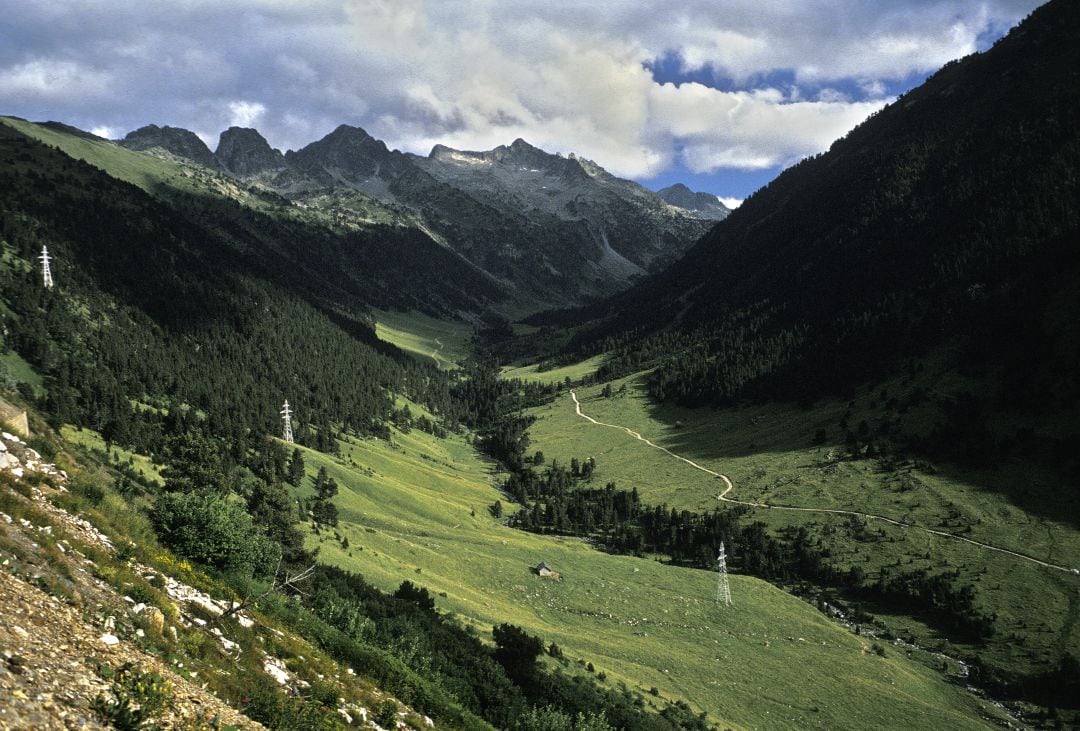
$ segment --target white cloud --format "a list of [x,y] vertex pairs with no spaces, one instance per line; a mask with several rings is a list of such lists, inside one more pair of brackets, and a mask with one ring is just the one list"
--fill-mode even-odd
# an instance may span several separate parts
[[718,196],[718,200],[729,209],[733,210],[739,207],[742,203],[744,199],[741,198],[725,197]]
[[229,126],[252,127],[256,125],[266,112],[266,106],[258,102],[240,101],[235,101],[228,104],[229,116]]
[[113,139],[117,132],[115,129],[107,126],[97,126],[90,130],[91,134],[107,139]]
[[[887,82],[930,70],[973,49],[980,33],[1014,23],[1040,0],[881,0],[875,4],[854,0],[684,0],[672,8],[649,1],[598,3],[558,0],[527,4],[506,0],[396,0],[318,0],[301,4],[282,0],[193,0],[171,4],[152,0],[114,0],[107,10],[82,0],[8,0],[4,28],[0,28],[0,91],[7,112],[123,131],[150,122],[184,126],[211,140],[226,125],[257,126],[275,147],[297,148],[345,123],[359,125],[398,148],[425,154],[435,142],[481,150],[522,137],[545,149],[588,156],[618,174],[643,177],[658,174],[678,160],[695,171],[769,168],[821,150],[884,103]],[[645,64],[672,55],[687,69],[709,69],[743,87],[723,92],[694,83],[658,85]],[[794,83],[780,88],[760,82],[776,71]],[[838,89],[860,89],[871,101],[850,100]],[[803,93],[798,84],[809,81],[822,91]]]
[[109,75],[70,61],[56,61],[39,59],[19,64],[0,70],[0,95],[12,97],[29,97],[53,99],[62,99],[70,94],[80,98],[93,94],[103,94],[108,87]]
[[682,158],[685,165],[694,172],[711,172],[721,167],[747,170],[764,169],[792,162],[805,155],[822,150],[883,104],[879,102],[858,103],[797,101],[784,103],[778,94],[723,92],[697,84],[665,85],[655,88],[658,123],[673,135],[683,148]]

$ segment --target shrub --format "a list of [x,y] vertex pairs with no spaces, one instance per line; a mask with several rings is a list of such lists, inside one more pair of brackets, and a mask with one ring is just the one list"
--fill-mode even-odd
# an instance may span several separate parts
[[242,710],[248,717],[274,729],[302,731],[329,731],[338,728],[333,712],[318,703],[290,697],[264,682],[251,689]]
[[243,508],[219,496],[194,493],[163,493],[157,499],[151,517],[162,542],[184,556],[223,570],[265,576],[273,572],[280,557],[280,548],[258,529]]
[[157,673],[144,671],[131,663],[127,663],[119,668],[114,674],[111,688],[112,700],[101,694],[92,699],[91,708],[101,719],[120,731],[134,731],[145,728],[148,722],[163,711],[172,700],[172,687],[168,680]]
[[519,627],[504,623],[494,627],[492,633],[496,645],[495,658],[503,667],[509,676],[519,684],[532,678],[536,671],[537,658],[544,650],[543,643],[538,637],[528,634]]
[[375,722],[382,727],[392,729],[396,727],[398,708],[397,702],[387,699],[380,706],[377,714],[375,718]]

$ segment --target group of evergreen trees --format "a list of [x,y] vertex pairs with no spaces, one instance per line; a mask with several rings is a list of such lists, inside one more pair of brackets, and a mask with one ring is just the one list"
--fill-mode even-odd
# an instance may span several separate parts
[[[1080,21],[1070,2],[1041,6],[1023,25],[986,52],[950,64],[840,139],[825,153],[801,160],[753,195],[670,268],[621,295],[576,312],[537,316],[535,323],[579,325],[563,357],[614,352],[599,375],[603,379],[651,368],[650,395],[694,407],[759,400],[815,401],[894,374],[904,361],[946,350],[954,368],[986,379],[977,396],[984,412],[1018,411],[1048,415],[1080,407],[1080,390],[1074,377],[1077,344],[1071,324],[1080,312],[1074,281],[1080,274],[1080,255],[1074,243],[1080,236],[1080,139],[1080,88],[1070,74],[1080,61],[1073,39]],[[986,431],[969,422],[964,433],[951,432],[954,444],[985,441]],[[1076,445],[1077,429],[1057,427]]]

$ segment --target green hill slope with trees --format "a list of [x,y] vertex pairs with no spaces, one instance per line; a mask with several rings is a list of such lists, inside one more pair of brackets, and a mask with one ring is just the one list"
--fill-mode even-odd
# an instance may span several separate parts
[[851,386],[889,373],[945,343],[956,345],[955,368],[987,371],[994,385],[975,400],[990,407],[1010,406],[1046,412],[1075,407],[1079,392],[1070,374],[1080,355],[1080,341],[1071,325],[1080,309],[1075,284],[1080,263],[1075,245],[1080,221],[1076,170],[1080,169],[1080,54],[1074,41],[1080,31],[1080,13],[1074,3],[1051,1],[989,50],[950,64],[833,144],[829,151],[793,166],[752,196],[668,271],[585,315],[606,317],[602,324],[580,333],[572,349],[617,351],[608,372],[633,373],[646,362],[659,365],[651,381],[654,396],[690,404],[720,404],[743,398],[808,399],[848,391]]

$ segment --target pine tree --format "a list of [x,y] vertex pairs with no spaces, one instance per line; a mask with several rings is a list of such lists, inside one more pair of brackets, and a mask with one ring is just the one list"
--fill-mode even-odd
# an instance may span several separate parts
[[299,488],[302,484],[305,474],[305,465],[302,453],[299,448],[295,448],[290,459],[287,470],[287,479],[289,483],[295,487]]

